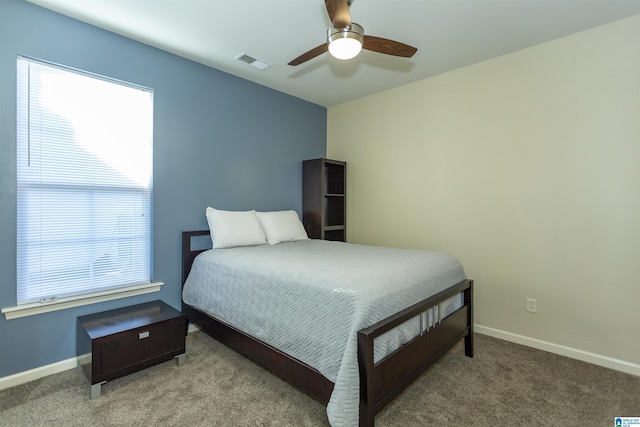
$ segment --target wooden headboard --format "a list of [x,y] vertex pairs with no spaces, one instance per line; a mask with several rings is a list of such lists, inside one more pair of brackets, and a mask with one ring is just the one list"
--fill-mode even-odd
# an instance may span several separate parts
[[209,235],[209,230],[199,230],[195,231],[188,231],[182,232],[182,285],[184,285],[189,273],[194,260],[197,255],[203,252],[208,249],[193,249],[193,251],[191,247],[192,241],[192,237],[195,237]]

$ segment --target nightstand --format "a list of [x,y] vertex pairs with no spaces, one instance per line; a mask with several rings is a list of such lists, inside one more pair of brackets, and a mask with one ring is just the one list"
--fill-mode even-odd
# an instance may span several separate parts
[[108,381],[171,359],[176,357],[178,366],[184,364],[185,350],[185,338],[187,330],[187,321],[184,315],[162,301],[155,301],[78,317],[77,322],[77,353],[80,367],[91,383],[91,400],[101,395],[101,385]]

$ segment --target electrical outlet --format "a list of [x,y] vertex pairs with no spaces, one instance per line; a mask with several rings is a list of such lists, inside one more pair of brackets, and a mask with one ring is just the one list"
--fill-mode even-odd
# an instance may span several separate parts
[[536,299],[530,298],[526,298],[526,311],[529,312],[535,313],[536,311]]

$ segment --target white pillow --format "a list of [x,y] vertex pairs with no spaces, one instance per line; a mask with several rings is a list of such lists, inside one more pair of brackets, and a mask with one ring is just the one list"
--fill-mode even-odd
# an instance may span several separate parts
[[218,210],[211,207],[207,207],[206,214],[214,250],[215,248],[228,248],[232,247],[261,245],[266,244],[266,238],[259,219],[256,214],[255,210],[247,211],[230,211]]
[[292,210],[286,211],[262,212],[256,212],[266,235],[267,242],[272,245],[282,242],[288,242],[308,239],[307,233],[296,212]]

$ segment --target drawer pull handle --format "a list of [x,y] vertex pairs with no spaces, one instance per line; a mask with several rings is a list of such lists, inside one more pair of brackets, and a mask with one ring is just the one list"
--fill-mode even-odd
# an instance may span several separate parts
[[139,339],[149,338],[147,337],[149,337],[149,331],[144,331],[146,332],[140,332],[139,335]]

